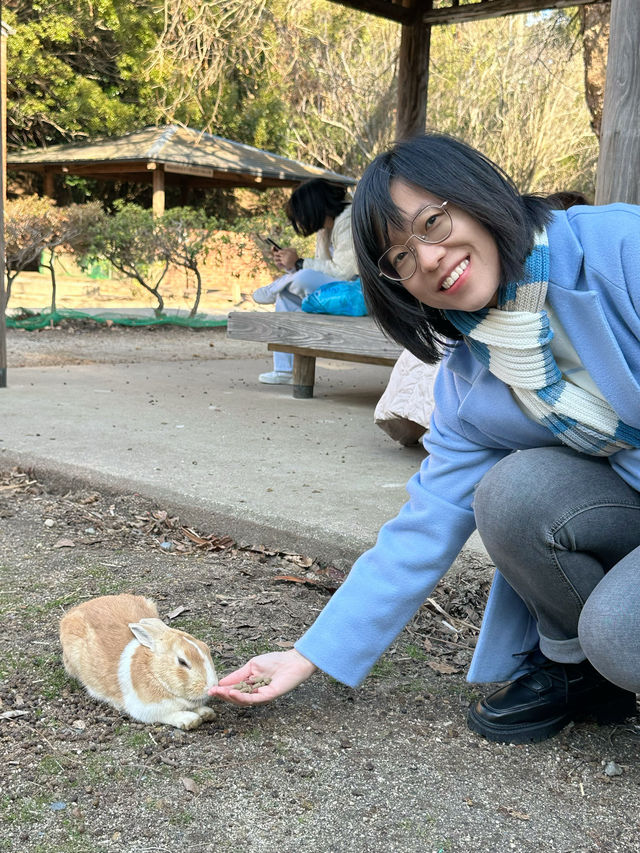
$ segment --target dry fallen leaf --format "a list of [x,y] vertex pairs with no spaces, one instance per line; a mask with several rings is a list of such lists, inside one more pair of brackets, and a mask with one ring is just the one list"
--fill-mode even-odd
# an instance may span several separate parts
[[328,572],[324,570],[310,573],[305,576],[285,575],[280,575],[274,576],[273,580],[304,584],[311,587],[327,592],[332,593],[341,585],[341,580],[330,576]]
[[303,568],[307,568],[311,566],[314,561],[312,558],[301,555],[293,554],[285,555],[285,559],[290,562],[292,562],[299,566]]
[[181,777],[180,781],[181,781],[185,789],[191,794],[196,795],[200,792],[198,786],[193,779],[186,777]]
[[171,621],[184,612],[189,610],[190,608],[183,606],[179,606],[167,614],[167,618]]
[[304,584],[309,582],[306,578],[290,575],[278,575],[273,578],[274,581],[285,581]]
[[54,548],[75,547],[75,543],[71,540],[67,538],[60,538],[52,547]]
[[29,711],[23,710],[13,709],[15,710],[10,710],[0,713],[0,720],[16,718],[17,717],[27,715]]
[[182,527],[181,530],[185,536],[193,542],[198,545],[207,545],[207,539],[197,534],[193,529],[186,527]]
[[511,817],[515,818],[519,820],[526,821],[530,820],[530,815],[526,813],[522,812],[510,807],[504,806],[499,806],[498,811]]
[[199,535],[191,528],[185,527],[181,527],[181,532],[192,542],[198,547],[211,551],[218,550],[225,550],[236,544],[231,537],[225,536],[217,536],[213,534],[206,536]]
[[428,661],[428,666],[438,673],[443,674],[454,674],[459,672],[458,668],[446,663],[443,663],[439,661]]

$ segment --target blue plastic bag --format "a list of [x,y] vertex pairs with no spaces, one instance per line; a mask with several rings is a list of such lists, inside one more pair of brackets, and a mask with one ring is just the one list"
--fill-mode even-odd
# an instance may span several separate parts
[[322,286],[304,298],[301,306],[303,311],[310,313],[318,313],[354,316],[364,316],[368,314],[363,295],[360,279],[350,281],[341,281],[331,282]]

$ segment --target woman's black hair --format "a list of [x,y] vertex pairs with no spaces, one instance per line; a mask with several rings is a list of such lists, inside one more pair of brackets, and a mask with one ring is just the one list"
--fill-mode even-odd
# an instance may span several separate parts
[[335,184],[319,177],[305,182],[294,190],[285,208],[285,212],[295,231],[302,236],[309,236],[320,230],[323,226],[327,216],[335,219],[350,203],[346,196],[347,186]]
[[547,222],[550,216],[550,206],[543,197],[520,194],[511,179],[494,163],[482,154],[464,143],[447,135],[430,133],[396,143],[390,150],[378,156],[366,169],[357,187],[352,210],[353,236],[363,289],[369,312],[388,335],[426,363],[436,363],[441,357],[446,337],[458,341],[462,336],[440,311],[422,304],[401,285],[379,275],[377,261],[389,244],[389,228],[404,228],[402,215],[391,198],[390,187],[393,180],[401,180],[461,208],[487,229],[496,242],[501,265],[501,284],[521,278],[525,258],[532,250],[535,232]]

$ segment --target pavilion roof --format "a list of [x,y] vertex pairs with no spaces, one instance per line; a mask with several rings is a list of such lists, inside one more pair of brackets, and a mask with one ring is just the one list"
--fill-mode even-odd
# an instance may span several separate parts
[[37,171],[60,171],[94,177],[149,182],[155,169],[162,167],[169,182],[189,176],[201,186],[251,186],[259,188],[296,185],[305,180],[318,177],[346,185],[355,185],[356,179],[323,168],[311,165],[241,143],[179,125],[148,127],[122,136],[13,152],[7,156],[7,168]]

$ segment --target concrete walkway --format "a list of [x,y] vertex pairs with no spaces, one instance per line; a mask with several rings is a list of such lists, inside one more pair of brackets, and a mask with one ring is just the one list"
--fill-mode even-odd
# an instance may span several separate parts
[[[406,499],[405,485],[424,459],[423,447],[403,448],[372,423],[374,407],[389,380],[390,368],[319,359],[314,399],[293,400],[290,387],[259,385],[257,374],[270,368],[272,358],[261,348],[247,351],[242,342],[225,340],[224,329],[194,335],[194,345],[167,358],[145,351],[142,359],[129,355],[118,364],[113,357],[102,363],[80,358],[78,364],[12,368],[10,338],[8,388],[0,390],[0,466],[20,465],[65,487],[81,485],[143,495],[205,533],[227,534],[241,541],[306,554],[345,566],[374,543],[380,525],[396,514]],[[195,344],[212,347],[204,338],[216,334],[216,349],[193,354]],[[482,548],[472,539],[469,547]]]

